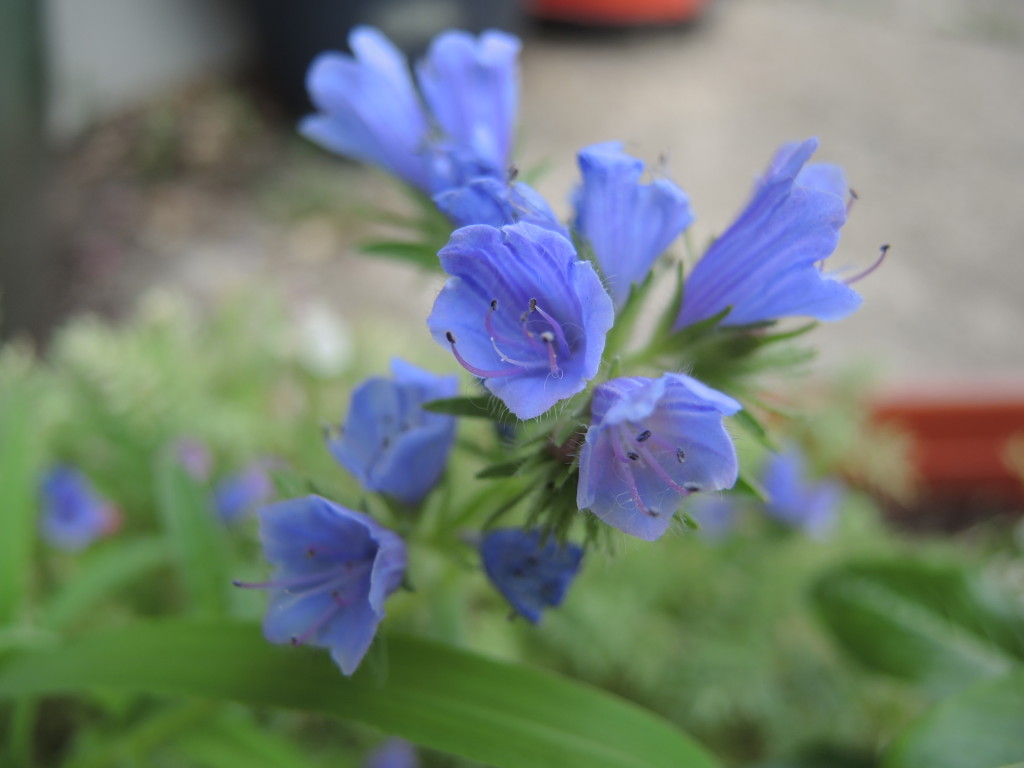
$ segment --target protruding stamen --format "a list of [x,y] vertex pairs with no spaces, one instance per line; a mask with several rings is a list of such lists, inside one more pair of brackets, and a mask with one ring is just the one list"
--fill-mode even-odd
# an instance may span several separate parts
[[859,196],[853,188],[848,188],[849,197],[846,206],[846,214],[849,214],[855,202],[859,200]]
[[544,332],[540,335],[547,347],[549,368],[552,375],[557,378],[561,378],[563,374],[561,369],[557,366],[557,356],[555,351],[553,338],[550,332]]
[[880,247],[880,252],[878,257],[874,263],[865,270],[858,274],[844,281],[846,285],[850,285],[866,277],[876,270],[881,265],[885,259],[890,246],[889,244],[885,244]]
[[472,365],[461,355],[456,346],[456,340],[454,334],[450,331],[446,331],[446,338],[450,344],[451,350],[457,362],[464,368],[471,373],[481,378],[498,378],[512,375],[522,373],[524,369],[519,367],[492,370],[482,369]]
[[549,325],[554,332],[558,340],[559,346],[564,354],[569,355],[569,347],[561,325],[550,315],[542,308],[538,306],[536,299],[530,299],[530,311],[538,313]]
[[639,447],[638,450],[645,462],[655,474],[671,488],[681,495],[687,495],[688,493],[686,486],[681,486],[674,480],[646,447]]
[[304,644],[320,630],[339,610],[347,605],[347,601],[342,600],[338,591],[331,594],[331,605],[308,627],[299,635],[291,637],[291,646],[300,646]]
[[499,303],[497,299],[492,299],[490,303],[490,307],[491,311],[497,311]]
[[647,516],[657,517],[659,513],[648,508],[643,502],[640,496],[632,470],[619,442],[619,435],[612,435],[611,441],[613,453],[618,462],[624,465],[625,478],[630,492],[631,497],[637,509]]
[[509,165],[507,172],[507,179],[510,184],[516,181],[518,177],[519,173],[518,167],[514,165]]
[[497,345],[495,337],[492,335],[490,338],[491,344],[494,350],[498,355],[502,362],[506,362],[522,368],[529,368],[533,366],[533,364],[522,361],[516,360],[507,356]]
[[645,429],[636,436],[636,441],[641,443],[647,441],[652,435],[651,430]]

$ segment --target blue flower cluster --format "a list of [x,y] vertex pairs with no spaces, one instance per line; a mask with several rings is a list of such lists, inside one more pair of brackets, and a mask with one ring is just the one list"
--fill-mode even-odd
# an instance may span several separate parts
[[[531,512],[525,527],[489,529],[478,540],[483,571],[516,612],[536,623],[546,608],[560,604],[583,559],[584,548],[565,539],[574,519],[596,520],[648,542],[666,534],[686,497],[731,489],[739,476],[737,453],[724,420],[744,409],[742,403],[692,376],[689,349],[719,338],[744,339],[731,355],[753,354],[763,342],[764,327],[789,316],[836,320],[858,308],[860,296],[824,264],[835,249],[846,217],[848,189],[840,168],[808,162],[818,146],[815,138],[785,145],[777,152],[740,215],[689,270],[654,337],[637,350],[633,332],[611,333],[644,301],[654,265],[694,219],[688,196],[663,174],[645,181],[645,165],[616,142],[593,144],[577,154],[581,180],[572,197],[574,212],[566,226],[540,194],[510,172],[518,95],[518,39],[500,32],[441,34],[414,70],[380,31],[360,26],[350,36],[351,54],[325,53],[310,68],[307,85],[317,112],[301,122],[301,133],[330,151],[377,165],[428,196],[454,225],[449,241],[438,253],[438,265],[447,277],[426,323],[433,338],[481,387],[502,438],[486,477],[522,477]],[[315,496],[272,505],[261,512],[264,550],[276,573],[258,586],[271,592],[264,628],[270,641],[327,646],[345,674],[351,674],[365,653],[384,614],[383,601],[402,584],[407,544],[368,515]],[[373,377],[355,389],[340,436],[327,441],[330,452],[364,489],[386,498],[404,537],[416,537],[416,510],[444,476],[462,406],[478,405],[482,397],[458,398],[458,381],[395,360],[390,378]],[[780,520],[797,515],[785,492],[775,499]],[[813,516],[818,503],[792,502]],[[502,503],[492,521],[517,506]],[[728,358],[715,361],[725,370],[736,361]]]

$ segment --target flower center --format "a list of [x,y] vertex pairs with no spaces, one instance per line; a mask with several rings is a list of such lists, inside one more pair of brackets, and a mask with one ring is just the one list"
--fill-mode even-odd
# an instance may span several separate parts
[[639,492],[634,472],[648,470],[654,473],[666,486],[682,496],[687,496],[702,489],[698,483],[688,482],[679,485],[669,474],[661,462],[666,456],[673,457],[680,465],[686,461],[686,454],[683,448],[674,445],[656,435],[652,430],[632,422],[627,422],[614,428],[611,438],[613,454],[620,465],[632,499],[637,509],[646,515],[654,517],[659,516],[661,512],[645,504]]
[[531,298],[526,309],[520,313],[518,323],[511,319],[508,313],[498,318],[501,309],[498,299],[492,299],[484,319],[484,329],[492,347],[501,362],[508,364],[508,368],[486,369],[472,365],[461,354],[457,348],[457,340],[453,332],[446,330],[446,338],[457,361],[468,371],[481,378],[498,378],[546,370],[555,378],[561,378],[564,374],[559,364],[559,355],[569,357],[570,347],[562,325],[540,306],[536,298]]

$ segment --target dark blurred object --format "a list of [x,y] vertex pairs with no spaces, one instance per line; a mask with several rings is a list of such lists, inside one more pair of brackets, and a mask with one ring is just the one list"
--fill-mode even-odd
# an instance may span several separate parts
[[347,51],[347,36],[352,27],[362,24],[378,27],[400,48],[411,57],[421,56],[432,37],[445,29],[460,29],[478,33],[490,27],[516,33],[522,24],[522,0],[295,0],[291,2],[276,0],[253,0],[244,6],[251,19],[257,46],[259,76],[290,116],[300,116],[313,110],[305,92],[305,73],[314,57],[325,50]]
[[0,338],[26,333],[37,340],[43,340],[54,315],[52,256],[46,236],[46,197],[48,169],[44,118],[45,102],[45,80],[42,33],[42,4],[35,0],[6,0],[0,4]]
[[596,26],[632,26],[674,24],[696,21],[712,0],[528,0],[528,10],[534,16],[544,20]]

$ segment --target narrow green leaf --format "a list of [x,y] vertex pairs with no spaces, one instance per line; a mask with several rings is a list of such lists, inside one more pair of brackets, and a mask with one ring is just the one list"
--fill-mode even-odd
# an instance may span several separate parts
[[758,443],[767,449],[774,452],[778,450],[766,429],[760,421],[746,407],[731,416],[735,423],[741,427],[751,435]]
[[502,403],[492,396],[488,395],[446,398],[429,401],[420,406],[426,411],[464,417],[503,420],[513,418]]
[[99,545],[82,557],[81,566],[74,578],[67,581],[41,608],[41,622],[44,626],[57,630],[63,629],[85,614],[111,592],[133,582],[149,571],[170,561],[170,550],[166,541],[160,538],[140,538],[135,540],[123,540]]
[[29,593],[36,513],[35,486],[39,460],[38,446],[33,425],[32,388],[26,379],[16,374],[0,381],[0,503],[2,507],[3,531],[0,537],[0,626],[16,622],[23,613]]
[[161,694],[236,700],[249,705],[304,709],[363,722],[420,744],[503,768],[555,766],[562,768],[713,768],[714,760],[677,728],[630,702],[547,671],[495,661],[410,636],[388,638],[388,674],[379,677],[362,672],[345,679],[322,650],[268,645],[256,626],[226,621],[168,621],[144,623],[83,637],[63,648],[30,652],[10,658],[0,669],[0,698],[76,693],[98,687]]
[[508,477],[513,476],[519,472],[527,462],[525,458],[491,465],[482,470],[474,476],[478,479],[486,479]]
[[439,268],[436,249],[418,242],[396,241],[376,241],[361,244],[358,248],[361,253],[368,255],[385,256],[410,262],[422,268],[433,269]]
[[745,494],[754,498],[762,503],[766,503],[770,502],[769,495],[760,482],[741,469],[740,473],[732,490],[737,493]]
[[[267,730],[237,716],[224,714],[208,720],[202,726],[188,729],[175,740],[175,747],[198,763],[215,768],[311,768],[318,764],[309,759],[303,751],[272,731]],[[340,765],[335,759],[331,766]]]
[[192,611],[200,615],[217,616],[224,614],[228,603],[227,594],[231,582],[226,570],[226,548],[222,530],[204,490],[185,471],[171,451],[166,451],[157,459],[155,485],[158,510],[164,527],[170,539],[180,576]]
[[859,661],[874,670],[921,683],[936,692],[950,692],[981,679],[1004,674],[1019,662],[1019,644],[1024,636],[1024,619],[1009,599],[1003,600],[992,588],[986,588],[958,565],[905,559],[897,561],[878,561],[845,565],[826,574],[815,586],[813,596],[819,616],[838,642]]
[[1019,668],[1004,676],[980,682],[934,706],[893,741],[884,757],[883,768],[992,768],[1018,762],[1024,755],[1024,669]]

